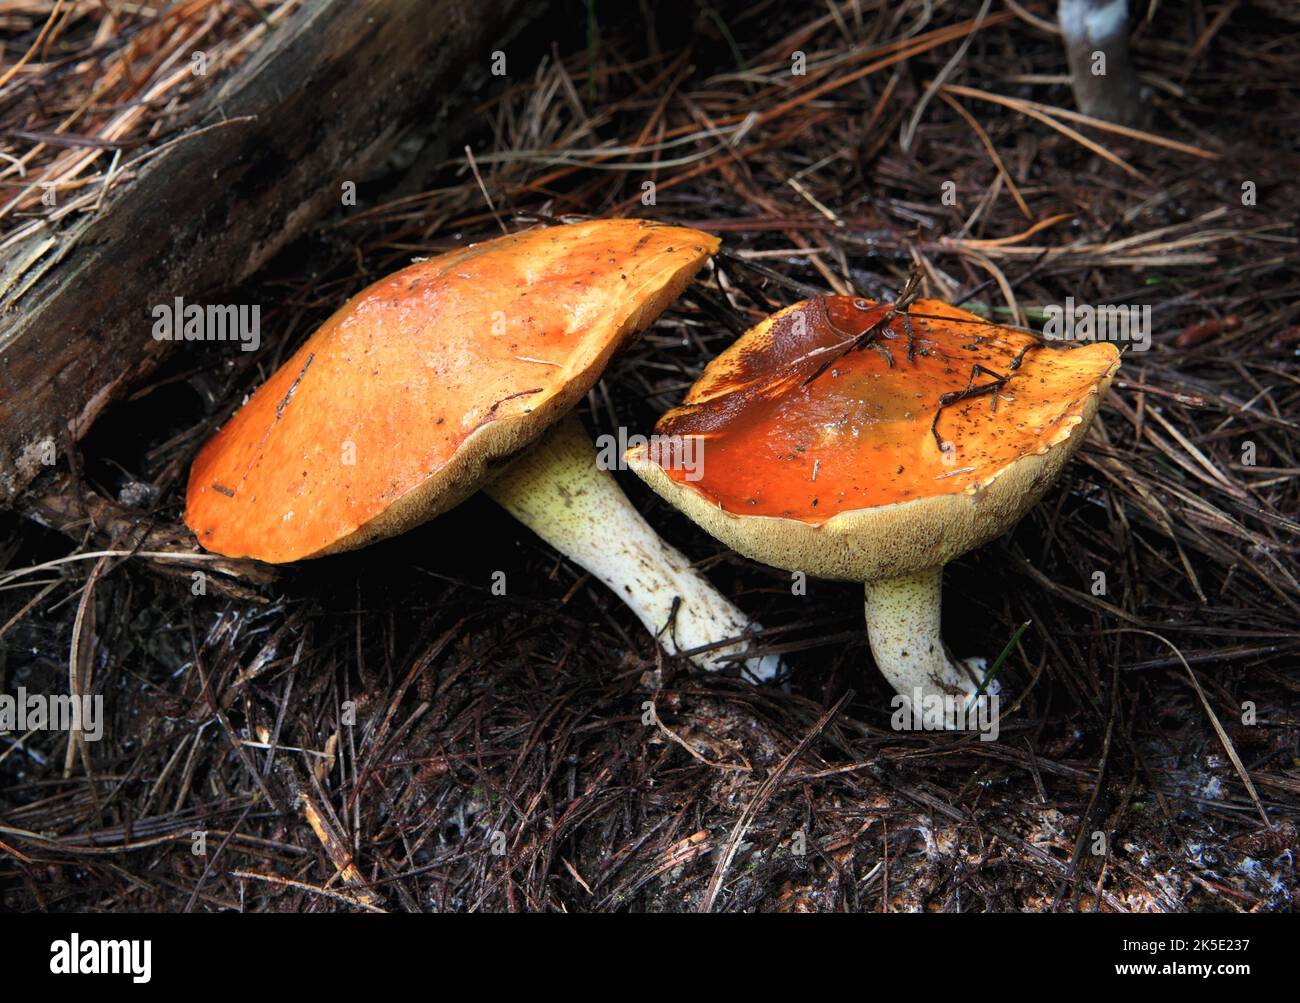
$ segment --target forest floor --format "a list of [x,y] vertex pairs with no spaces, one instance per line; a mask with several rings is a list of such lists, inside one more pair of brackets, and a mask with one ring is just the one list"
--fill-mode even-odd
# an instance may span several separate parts
[[[0,524],[0,693],[67,691],[70,656],[107,714],[103,740],[69,751],[65,732],[0,736],[0,910],[1269,911],[1294,908],[1300,807],[1300,249],[1297,240],[1300,33],[1262,5],[1161,4],[1133,37],[1150,120],[1136,133],[1076,121],[1061,45],[1043,5],[894,3],[782,4],[771,1],[585,18],[582,4],[557,4],[566,27],[509,53],[509,72],[476,98],[472,159],[417,142],[230,300],[263,303],[261,352],[185,351],[108,412],[65,467]],[[237,568],[194,597],[189,569],[122,550],[190,545],[181,519],[186,471],[202,441],[346,296],[411,260],[498,233],[494,212],[511,228],[539,215],[647,216],[719,233],[727,253],[609,370],[578,411],[592,433],[647,432],[721,349],[760,317],[815,290],[891,299],[916,267],[925,293],[991,317],[1039,327],[1049,304],[1149,304],[1154,324],[1147,351],[1132,345],[1082,449],[1048,496],[1010,533],[947,567],[944,633],[957,654],[998,654],[1028,621],[999,674],[1008,697],[996,742],[965,733],[898,732],[865,638],[861,586],[813,580],[796,596],[787,573],[736,557],[623,473],[619,482],[661,532],[766,629],[762,641],[791,667],[786,686],[755,686],[666,657],[618,600],[481,496],[402,537],[353,554],[273,570]]]

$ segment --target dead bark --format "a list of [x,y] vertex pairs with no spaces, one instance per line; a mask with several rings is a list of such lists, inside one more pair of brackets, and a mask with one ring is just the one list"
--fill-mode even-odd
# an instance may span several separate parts
[[305,5],[204,103],[191,130],[145,163],[135,178],[114,188],[96,213],[38,232],[7,252],[0,268],[0,504],[6,504],[86,430],[115,396],[158,363],[171,342],[154,340],[151,309],[180,296],[191,303],[241,282],[339,200],[344,181],[360,181],[416,121],[432,121],[451,95],[468,93],[468,81],[488,75],[492,51],[524,21],[522,0],[316,0]]

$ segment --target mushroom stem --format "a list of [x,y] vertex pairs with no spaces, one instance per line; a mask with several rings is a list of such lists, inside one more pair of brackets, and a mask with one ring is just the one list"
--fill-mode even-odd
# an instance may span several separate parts
[[1070,68],[1072,87],[1079,110],[1085,114],[1122,124],[1140,124],[1142,117],[1139,83],[1130,58],[1128,12],[1127,0],[1059,0],[1058,18]]
[[[958,701],[950,701],[944,706],[959,707],[971,714],[988,710],[970,702],[970,698],[978,691],[982,678],[982,659],[952,660],[942,639],[940,625],[942,566],[916,574],[886,581],[868,582],[865,587],[865,612],[869,642],[877,667],[893,686],[909,703],[935,697],[959,697]],[[983,702],[998,691],[997,682],[991,682],[978,701]],[[943,716],[947,727],[956,727],[955,714],[948,713]]]
[[[663,541],[633,506],[609,472],[598,467],[595,450],[579,419],[570,413],[487,487],[486,492],[512,515],[565,556],[601,580],[621,598],[670,654],[737,638],[757,628],[736,606],[716,591],[680,552]],[[712,672],[724,668],[748,648],[742,640],[691,656],[694,663]],[[758,680],[772,679],[782,667],[779,657],[772,655],[745,660],[746,675]]]

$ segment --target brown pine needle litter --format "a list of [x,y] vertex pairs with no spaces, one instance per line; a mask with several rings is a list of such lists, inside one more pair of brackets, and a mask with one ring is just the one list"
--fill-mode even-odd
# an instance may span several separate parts
[[[0,250],[70,213],[93,209],[111,185],[129,177],[154,149],[184,129],[186,110],[225,70],[246,58],[272,29],[299,6],[301,0],[195,0],[159,5],[98,3],[85,0],[14,0],[0,10],[0,28],[6,40],[6,56],[0,76]],[[42,197],[59,207],[51,214],[42,203]]]
[[[1049,3],[995,5],[847,0],[810,5],[714,3],[708,16],[643,18],[638,4],[555,21],[509,48],[509,74],[455,100],[343,206],[230,298],[263,304],[260,353],[188,345],[103,417],[73,457],[0,518],[0,693],[88,691],[105,699],[103,740],[47,729],[0,735],[0,909],[262,911],[928,910],[1279,911],[1295,908],[1300,802],[1300,250],[1296,234],[1299,37],[1269,5],[1158,4],[1132,41],[1151,116],[1141,129],[1110,127],[1075,112]],[[579,411],[592,434],[646,433],[723,347],[770,310],[830,290],[892,300],[915,267],[928,295],[1035,331],[1065,302],[1150,307],[1150,346],[1132,348],[1083,449],[1059,483],[1013,532],[947,567],[944,632],[958,655],[998,653],[1031,620],[998,672],[1008,699],[998,739],[891,728],[888,691],[870,665],[859,586],[813,580],[793,595],[789,575],[733,556],[622,473],[620,482],[653,523],[759,622],[793,670],[787,691],[701,675],[662,653],[617,600],[482,498],[371,550],[277,570],[196,553],[180,522],[185,475],[200,443],[347,295],[415,258],[538,221],[620,213],[670,220],[719,233],[725,251],[676,307],[610,369]],[[185,108],[296,4],[202,0],[156,6],[20,0],[0,11],[0,245],[87,211],[163,143],[185,141]],[[906,147],[899,140],[932,82],[942,79]],[[209,77],[193,76],[188,55],[203,46]],[[43,185],[59,190],[58,210],[41,205]],[[438,141],[446,122],[469,133]]]

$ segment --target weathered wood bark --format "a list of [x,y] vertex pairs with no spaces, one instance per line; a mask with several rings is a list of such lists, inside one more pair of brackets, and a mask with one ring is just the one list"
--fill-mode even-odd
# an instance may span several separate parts
[[32,492],[24,500],[25,515],[45,526],[65,534],[88,549],[128,551],[140,556],[134,558],[164,576],[179,577],[192,582],[194,572],[203,571],[207,577],[204,588],[248,602],[265,603],[268,599],[259,589],[274,581],[278,573],[277,568],[257,561],[227,558],[205,552],[184,526],[177,524],[150,524],[140,513],[106,500],[88,491],[69,474],[52,478],[47,494]]
[[151,308],[179,297],[200,304],[205,294],[237,285],[340,199],[343,181],[360,181],[415,121],[433,121],[441,105],[476,76],[488,76],[492,51],[519,28],[526,6],[518,0],[310,0],[207,100],[200,109],[193,134],[173,143],[142,167],[138,176],[108,195],[98,212],[57,230],[42,231],[7,253],[0,269],[0,504],[7,504],[39,473],[49,448],[79,438],[111,399],[157,363],[171,343],[153,339]]

